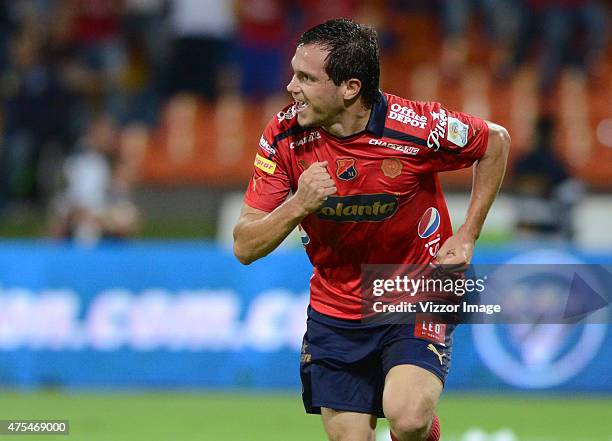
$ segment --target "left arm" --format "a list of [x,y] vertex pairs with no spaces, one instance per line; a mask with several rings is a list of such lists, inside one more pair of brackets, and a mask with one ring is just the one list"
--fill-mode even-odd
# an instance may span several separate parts
[[468,210],[464,224],[459,228],[457,232],[444,243],[438,252],[437,257],[438,263],[459,266],[468,265],[471,261],[475,242],[478,238],[488,212],[498,192],[505,172],[510,143],[510,136],[505,128],[487,121],[489,132],[487,149],[484,155],[473,167],[473,176],[472,191]]

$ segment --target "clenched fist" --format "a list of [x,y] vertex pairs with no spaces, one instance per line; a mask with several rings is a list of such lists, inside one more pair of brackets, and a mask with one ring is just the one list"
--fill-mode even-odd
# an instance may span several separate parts
[[336,194],[337,188],[326,168],[328,161],[316,162],[312,164],[299,176],[297,193],[294,196],[298,204],[309,214],[315,212],[320,208],[330,195]]

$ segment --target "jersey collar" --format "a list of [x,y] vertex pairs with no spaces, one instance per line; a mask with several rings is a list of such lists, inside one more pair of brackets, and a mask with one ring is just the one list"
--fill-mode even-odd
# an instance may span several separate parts
[[373,105],[369,119],[366,127],[366,131],[374,135],[375,137],[380,138],[382,137],[385,125],[387,114],[388,103],[385,94],[379,90],[380,99]]

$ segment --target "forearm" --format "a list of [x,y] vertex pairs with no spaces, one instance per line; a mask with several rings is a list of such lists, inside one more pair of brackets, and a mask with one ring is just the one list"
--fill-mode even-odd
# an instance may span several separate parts
[[240,262],[247,265],[260,258],[265,256],[275,249],[291,232],[302,220],[307,214],[305,210],[295,201],[295,197],[291,197],[284,203],[271,212],[264,216],[256,219],[245,218],[238,223],[234,230],[234,252]]
[[503,127],[491,124],[490,129],[489,143],[487,151],[481,160],[473,166],[473,175],[472,192],[465,222],[459,230],[475,240],[479,237],[481,231],[488,212],[500,188],[505,172],[510,143],[510,139],[507,132]]

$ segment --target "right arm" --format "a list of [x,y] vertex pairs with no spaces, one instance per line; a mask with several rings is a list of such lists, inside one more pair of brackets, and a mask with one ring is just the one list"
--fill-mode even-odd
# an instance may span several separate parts
[[244,204],[238,221],[233,231],[234,241],[234,253],[241,263],[247,265],[273,251],[306,216],[318,210],[328,197],[337,191],[335,184],[326,169],[327,161],[314,163],[300,175],[297,192],[270,213],[259,210]]

